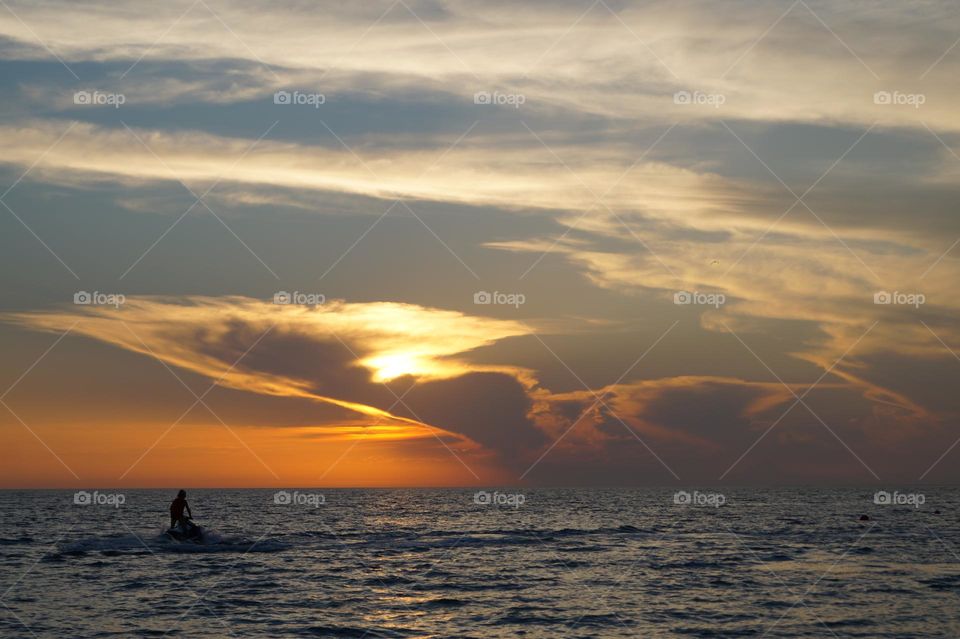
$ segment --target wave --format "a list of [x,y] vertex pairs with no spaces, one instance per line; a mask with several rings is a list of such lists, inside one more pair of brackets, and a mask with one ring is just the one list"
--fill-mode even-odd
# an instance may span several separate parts
[[380,638],[405,637],[413,635],[415,633],[397,629],[386,630],[382,629],[363,628],[344,626],[332,626],[323,625],[319,626],[311,626],[298,633],[302,635],[315,635],[327,637],[354,637],[361,639],[368,637],[372,639]]
[[356,540],[357,545],[375,546],[387,543],[392,547],[432,547],[455,546],[512,545],[537,544],[565,538],[599,535],[608,538],[656,534],[656,530],[639,528],[629,525],[622,525],[617,527],[579,528],[549,528],[470,530],[434,530],[424,531],[408,530],[372,533],[368,532],[352,531],[336,534],[320,531],[305,531],[296,533],[296,536],[318,539],[332,539],[342,543],[348,540]]
[[31,537],[27,536],[22,536],[15,538],[0,538],[0,546],[13,545],[23,545],[30,544],[35,540]]
[[232,552],[253,553],[276,552],[288,549],[290,545],[279,540],[271,539],[252,540],[236,537],[222,537],[214,532],[206,534],[201,542],[179,542],[161,534],[141,535],[131,534],[86,537],[59,544],[56,551],[50,558],[55,559],[60,557],[82,555],[89,553],[99,553],[104,556],[136,555],[158,553],[205,553]]

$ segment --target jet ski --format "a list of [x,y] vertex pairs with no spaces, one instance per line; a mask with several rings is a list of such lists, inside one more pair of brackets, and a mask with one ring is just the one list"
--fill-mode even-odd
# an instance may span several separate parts
[[170,528],[164,533],[175,541],[198,543],[202,541],[204,533],[203,528],[195,523],[191,520],[185,518]]

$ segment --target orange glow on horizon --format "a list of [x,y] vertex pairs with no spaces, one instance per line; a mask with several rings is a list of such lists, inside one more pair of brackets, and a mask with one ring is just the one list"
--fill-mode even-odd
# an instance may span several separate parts
[[[59,455],[66,467],[20,424],[7,422],[0,428],[0,483],[8,487],[55,488],[136,487],[281,487],[314,486],[343,487],[442,486],[472,485],[502,479],[503,471],[494,466],[477,445],[465,439],[456,439],[437,429],[391,424],[291,427],[232,427],[232,433],[221,424],[180,424],[166,432],[170,424],[59,425],[29,426]],[[480,483],[436,437],[445,437],[445,443],[482,479]]]

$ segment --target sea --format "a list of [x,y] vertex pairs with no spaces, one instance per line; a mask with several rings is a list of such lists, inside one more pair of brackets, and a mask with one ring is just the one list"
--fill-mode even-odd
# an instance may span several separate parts
[[446,489],[187,489],[194,520],[205,528],[203,543],[177,542],[163,535],[175,490],[29,490],[0,492],[0,637],[100,638],[105,637],[391,637],[821,637],[960,637],[960,495],[956,488],[844,488]]

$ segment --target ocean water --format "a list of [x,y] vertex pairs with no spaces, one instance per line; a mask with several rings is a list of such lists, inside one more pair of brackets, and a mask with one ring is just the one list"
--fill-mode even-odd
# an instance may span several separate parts
[[73,491],[0,491],[0,637],[519,637],[959,637],[960,628],[960,496],[956,489],[926,488],[892,497],[901,504],[877,504],[868,489],[720,489],[721,496],[705,490],[675,499],[675,489],[527,490],[503,489],[477,497],[474,490],[290,490],[276,502],[274,490],[194,490],[188,496],[195,520],[208,530],[204,544],[176,543],[161,536],[173,490],[100,491],[85,504],[75,504]]

